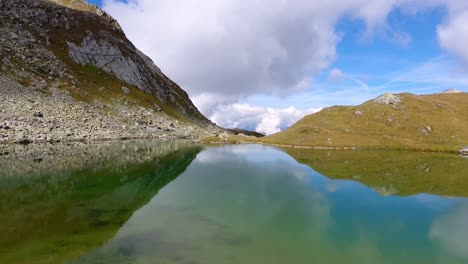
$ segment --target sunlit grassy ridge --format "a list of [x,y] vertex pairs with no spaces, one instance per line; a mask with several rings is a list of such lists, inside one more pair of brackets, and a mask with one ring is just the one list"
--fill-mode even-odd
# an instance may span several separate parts
[[447,196],[468,197],[468,159],[460,157],[454,154],[433,152],[423,152],[376,150],[363,150],[359,151],[345,150],[319,150],[287,148],[283,150],[299,162],[309,166],[316,171],[330,178],[358,181],[374,189],[384,195],[413,195],[423,193],[427,193]]
[[265,143],[317,147],[351,147],[374,148],[409,149],[451,151],[455,151],[468,144],[468,93],[459,93],[455,94],[438,94],[424,95],[402,94],[396,95],[401,99],[401,103],[397,105],[390,105],[380,104],[371,100],[357,106],[337,106],[326,108],[319,112],[305,117],[286,131],[269,136],[261,140]]
[[82,11],[96,12],[96,8],[93,5],[89,4],[84,0],[48,0],[48,1],[71,8]]

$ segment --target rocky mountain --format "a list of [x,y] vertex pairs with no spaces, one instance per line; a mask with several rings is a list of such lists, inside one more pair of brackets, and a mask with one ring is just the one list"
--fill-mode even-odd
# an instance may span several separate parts
[[407,93],[399,94],[386,93],[373,100],[368,101],[358,106],[335,106],[326,108],[319,112],[305,117],[286,131],[266,137],[262,141],[268,143],[286,145],[304,146],[326,148],[379,148],[457,151],[468,145],[468,97],[468,93],[450,91],[438,94],[422,95],[416,95]]
[[247,130],[236,128],[232,129],[228,129],[228,131],[232,132],[234,135],[239,136],[243,136],[241,135],[247,136],[261,138],[261,137],[265,137],[265,134],[264,134],[254,131]]
[[161,137],[166,138],[182,137],[187,138],[197,138],[219,134],[222,130],[205,118],[192,103],[187,93],[171,80],[145,55],[128,40],[116,20],[100,9],[81,0],[1,0],[0,6],[0,98],[0,142],[20,142],[61,141],[90,139],[95,140],[125,138]]

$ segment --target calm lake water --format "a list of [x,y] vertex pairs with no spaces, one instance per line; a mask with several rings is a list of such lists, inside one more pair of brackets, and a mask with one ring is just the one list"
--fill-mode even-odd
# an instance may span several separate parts
[[0,263],[118,263],[145,263],[215,264],[234,263],[257,264],[294,263],[425,264],[436,263],[447,264],[468,263],[468,198],[468,160],[451,154],[380,151],[327,151],[283,149],[257,145],[206,147],[180,142],[136,141],[132,142],[87,145],[17,146],[0,148]]

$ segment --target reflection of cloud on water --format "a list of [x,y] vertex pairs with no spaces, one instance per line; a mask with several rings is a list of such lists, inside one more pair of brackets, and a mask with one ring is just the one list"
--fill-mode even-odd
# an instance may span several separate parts
[[258,152],[264,154],[261,156],[265,156],[267,150],[266,147],[258,145],[244,145],[240,145],[232,146],[225,146],[215,147],[207,149],[198,155],[197,161],[203,163],[217,163],[222,161],[226,161],[234,159],[240,159],[244,160],[248,156],[259,156],[257,155],[252,155]]
[[[274,251],[260,263],[280,263],[278,257],[283,254],[279,249],[286,248],[299,256],[307,255],[307,251],[301,248],[289,247],[288,239],[294,240],[296,245],[306,245],[306,241],[329,251],[331,247],[326,239],[331,220],[329,201],[325,195],[309,184],[310,172],[307,168],[286,157],[284,153],[274,150],[258,151],[258,146],[249,146],[253,151],[240,155],[236,147],[208,148],[197,156],[197,162],[192,163],[186,172],[190,177],[182,176],[132,217],[119,231],[115,237],[99,250],[83,258],[81,264],[93,258],[110,261],[113,256],[124,254],[131,262],[154,263],[155,259],[165,263],[180,263],[177,256],[187,256],[199,263],[230,263],[222,260],[235,255],[240,264],[256,258],[250,251],[251,247],[259,251],[266,249]],[[264,156],[260,161],[254,157],[259,155]],[[203,258],[212,258],[210,262]],[[215,255],[211,252],[222,252]],[[317,251],[322,254],[323,249]]]
[[204,151],[197,156],[197,161],[203,163],[210,163],[214,164],[223,161],[228,161],[234,159],[238,160],[242,160],[250,162],[270,162],[278,160],[285,161],[295,164],[297,163],[294,159],[287,154],[273,147],[269,146],[258,145],[250,144],[240,144],[238,145],[230,145],[218,147],[209,148]]
[[289,173],[296,178],[299,182],[304,183],[304,184],[309,182],[310,180],[310,176],[308,172],[303,169],[299,168],[292,168],[290,172]]
[[447,208],[459,202],[459,198],[449,198],[431,194],[420,194],[412,196],[413,199],[426,208],[430,209],[435,212],[444,212],[448,209]]
[[335,180],[328,180],[326,183],[325,188],[328,192],[333,193],[335,192],[341,187],[342,183],[341,181]]
[[454,257],[466,260],[468,260],[468,202],[465,201],[453,210],[446,214],[438,218],[433,222],[429,232],[429,238],[439,244],[445,252]]

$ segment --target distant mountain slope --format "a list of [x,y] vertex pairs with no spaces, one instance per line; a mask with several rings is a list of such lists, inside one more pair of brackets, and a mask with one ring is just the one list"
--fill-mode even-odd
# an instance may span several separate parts
[[457,150],[464,146],[468,145],[468,93],[446,93],[426,95],[404,94],[386,94],[357,106],[337,106],[326,108],[319,112],[305,117],[286,131],[263,138],[264,142],[269,143],[289,145],[323,147],[354,147],[377,148],[414,149],[441,150]]
[[[0,6],[0,96],[7,99],[0,103],[0,126],[9,127],[8,131],[0,129],[0,141],[9,142],[24,139],[35,141],[45,140],[46,137],[59,140],[90,138],[98,139],[107,138],[156,136],[185,137],[200,137],[218,133],[220,129],[203,116],[194,105],[186,92],[166,76],[162,72],[148,57],[141,52],[128,40],[117,22],[102,10],[81,0],[1,0]],[[78,112],[66,113],[68,109],[82,109]],[[44,122],[50,131],[43,133]],[[72,117],[73,113],[79,114],[79,118]]]

